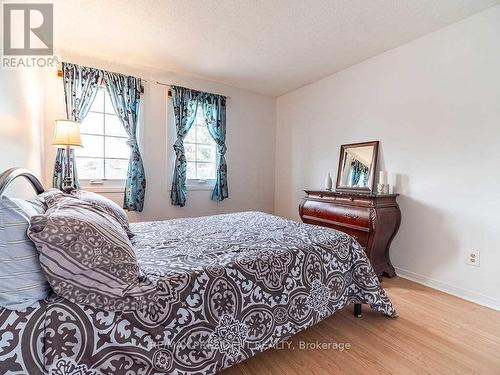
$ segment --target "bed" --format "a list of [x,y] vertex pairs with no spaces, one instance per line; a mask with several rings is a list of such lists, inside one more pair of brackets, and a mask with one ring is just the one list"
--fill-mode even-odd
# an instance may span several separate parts
[[[85,304],[75,303],[54,292],[44,299],[20,311],[0,308],[0,374],[51,374],[55,375],[114,374],[214,374],[275,345],[351,304],[367,304],[374,310],[391,317],[396,316],[396,312],[382,287],[362,249],[351,236],[331,229],[292,221],[260,212],[237,213],[196,218],[136,223],[129,224],[134,236],[130,239],[143,279],[155,285],[154,301],[141,308],[110,311]],[[27,177],[40,194],[44,188],[30,172],[17,170],[0,181],[0,194],[12,179],[18,176]]]

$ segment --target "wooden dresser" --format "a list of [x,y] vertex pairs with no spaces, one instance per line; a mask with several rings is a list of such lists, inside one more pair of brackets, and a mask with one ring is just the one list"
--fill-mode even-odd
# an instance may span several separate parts
[[389,247],[399,228],[401,220],[401,213],[396,200],[398,194],[381,195],[371,193],[322,191],[305,190],[307,196],[303,198],[299,208],[300,215],[303,222],[313,224],[330,227],[349,234],[356,239],[365,250],[377,275],[381,276],[394,277],[396,274],[389,257]]

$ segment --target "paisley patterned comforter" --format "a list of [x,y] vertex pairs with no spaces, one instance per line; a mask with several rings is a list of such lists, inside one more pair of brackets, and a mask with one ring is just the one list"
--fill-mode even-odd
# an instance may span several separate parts
[[35,374],[70,375],[101,374],[213,374],[270,347],[327,317],[347,305],[356,302],[367,303],[375,310],[394,317],[395,310],[387,297],[360,246],[348,235],[330,229],[294,222],[256,211],[235,214],[132,224],[131,229],[135,234],[133,244],[144,277],[155,282],[159,291],[156,302],[139,311],[109,312],[73,303],[54,295],[20,312],[0,309],[0,374]]

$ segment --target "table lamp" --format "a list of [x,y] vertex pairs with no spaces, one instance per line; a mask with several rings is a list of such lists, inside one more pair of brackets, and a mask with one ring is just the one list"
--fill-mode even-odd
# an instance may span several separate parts
[[66,120],[56,120],[53,140],[51,145],[61,148],[65,148],[66,152],[65,175],[62,190],[66,193],[70,193],[73,189],[73,180],[71,170],[70,149],[73,148],[82,146],[80,132],[80,124],[74,121]]

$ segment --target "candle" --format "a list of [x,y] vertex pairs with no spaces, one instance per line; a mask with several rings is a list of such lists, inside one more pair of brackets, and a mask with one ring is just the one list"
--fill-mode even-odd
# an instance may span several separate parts
[[385,186],[388,182],[388,175],[386,171],[380,171],[379,174],[379,184],[384,184]]

